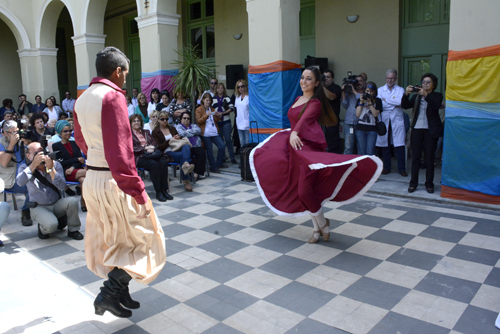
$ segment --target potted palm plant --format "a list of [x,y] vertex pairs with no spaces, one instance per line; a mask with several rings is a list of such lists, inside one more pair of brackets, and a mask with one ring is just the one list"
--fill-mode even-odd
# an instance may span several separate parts
[[196,101],[196,90],[200,87],[209,87],[209,80],[214,76],[215,70],[215,66],[205,64],[202,59],[198,55],[200,50],[197,50],[197,46],[188,45],[179,50],[174,51],[180,56],[180,60],[175,60],[171,63],[179,68],[179,73],[171,79],[176,87],[182,89],[186,94],[190,94],[191,100],[195,105]]

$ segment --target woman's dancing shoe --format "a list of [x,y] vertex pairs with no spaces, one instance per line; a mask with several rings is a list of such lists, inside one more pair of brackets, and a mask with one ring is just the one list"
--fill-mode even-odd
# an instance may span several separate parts
[[315,230],[313,231],[313,235],[310,239],[309,237],[308,243],[311,244],[317,243],[319,239],[316,237],[314,236],[318,234],[318,236],[321,235],[321,230]]
[[[328,241],[330,237],[330,233],[329,226],[330,228],[330,223],[328,219],[326,219],[326,223],[325,224],[321,229],[321,233],[323,237],[324,241]],[[326,232],[324,231],[325,227],[328,227],[328,232]]]

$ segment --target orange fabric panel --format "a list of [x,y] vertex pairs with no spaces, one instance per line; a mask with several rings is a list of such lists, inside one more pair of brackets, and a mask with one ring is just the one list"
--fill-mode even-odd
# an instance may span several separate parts
[[86,89],[81,89],[77,91],[77,98],[84,92],[85,92]]
[[301,68],[301,65],[299,64],[294,63],[282,60],[280,60],[269,64],[254,66],[253,65],[249,65],[248,73],[251,74],[258,74],[263,73],[276,72],[285,71],[293,69]]
[[284,129],[263,128],[259,128],[258,130],[254,128],[252,128],[249,130],[251,134],[273,134],[282,130]]
[[443,185],[441,187],[441,197],[443,197],[458,200],[483,203],[500,205],[500,196],[495,196],[467,190],[450,187]]
[[481,48],[470,50],[458,51],[454,51],[450,50],[448,54],[448,61],[452,61],[470,59],[500,55],[500,44],[497,45]]

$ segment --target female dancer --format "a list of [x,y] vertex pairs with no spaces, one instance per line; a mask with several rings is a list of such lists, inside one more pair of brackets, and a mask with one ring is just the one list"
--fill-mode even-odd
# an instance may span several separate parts
[[376,156],[357,156],[326,153],[326,141],[320,125],[331,126],[338,122],[325,96],[318,68],[308,67],[303,73],[299,82],[304,95],[297,98],[288,113],[292,128],[278,132],[259,145],[251,152],[250,163],[255,180],[264,201],[276,214],[290,216],[311,215],[314,228],[313,234],[308,243],[317,243],[321,235],[325,241],[330,237],[329,222],[324,216],[321,205],[329,200],[345,204],[354,201],[364,194],[377,179],[382,170],[382,162]]

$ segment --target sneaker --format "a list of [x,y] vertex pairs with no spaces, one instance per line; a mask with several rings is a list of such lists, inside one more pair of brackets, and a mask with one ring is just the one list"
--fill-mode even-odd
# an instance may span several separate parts
[[69,237],[75,240],[81,240],[85,237],[78,231],[75,231],[71,232],[68,231],[68,237]]
[[26,210],[22,210],[22,215],[21,219],[23,227],[24,226],[32,226],[33,223],[30,214],[30,210],[28,209]]

